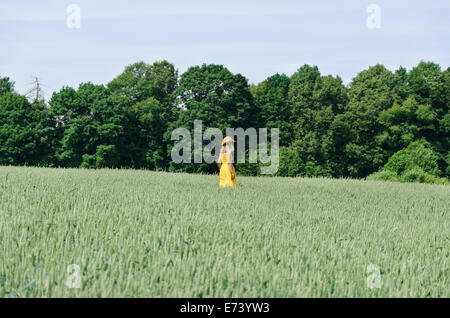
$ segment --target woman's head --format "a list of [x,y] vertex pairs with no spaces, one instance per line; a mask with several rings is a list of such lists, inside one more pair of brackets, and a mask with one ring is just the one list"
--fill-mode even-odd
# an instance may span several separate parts
[[226,153],[228,154],[234,151],[234,141],[231,137],[227,136],[223,139],[222,143],[221,152],[222,153]]

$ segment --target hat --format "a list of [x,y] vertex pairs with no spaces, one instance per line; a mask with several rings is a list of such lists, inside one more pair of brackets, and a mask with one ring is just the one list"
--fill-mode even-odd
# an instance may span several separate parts
[[222,145],[224,145],[231,142],[235,142],[231,137],[227,136],[222,140]]

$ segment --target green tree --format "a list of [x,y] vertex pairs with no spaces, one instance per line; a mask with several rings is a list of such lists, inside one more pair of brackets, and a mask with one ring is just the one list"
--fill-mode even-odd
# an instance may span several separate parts
[[0,164],[5,165],[36,165],[43,166],[51,164],[49,144],[49,138],[52,134],[52,127],[46,112],[46,109],[43,103],[36,103],[30,104],[25,97],[11,92],[3,94],[0,98]]
[[291,105],[288,100],[288,95],[290,82],[290,78],[283,74],[275,74],[252,88],[252,94],[254,97],[255,103],[260,110],[261,122],[261,127],[267,127],[269,132],[271,128],[279,128],[280,146],[288,146],[290,143],[292,138],[291,113],[292,115]]
[[443,93],[440,88],[441,80],[441,69],[439,65],[432,62],[426,62],[422,61],[409,72],[407,77],[407,81],[412,93],[420,104],[427,104],[435,106],[442,106],[441,94]]
[[393,106],[386,110],[381,111],[379,118],[380,123],[384,125],[385,129],[381,134],[376,137],[378,144],[382,145],[384,149],[388,150],[391,154],[401,149],[406,147],[412,142],[418,139],[423,138],[429,139],[430,136],[434,137],[437,129],[435,125],[436,113],[430,105],[419,105],[414,96],[413,94],[401,104],[394,102]]
[[438,166],[437,161],[439,157],[437,153],[432,148],[431,144],[424,139],[420,139],[409,144],[409,146],[397,152],[391,156],[385,166],[379,171],[369,176],[368,179],[377,180],[385,180],[409,182],[442,183],[446,183],[449,181],[445,178],[440,178],[441,172]]
[[292,126],[295,139],[292,143],[291,147],[300,159],[301,165],[304,169],[301,175],[314,176],[338,176],[343,174],[342,168],[343,150],[340,145],[346,141],[341,139],[345,137],[346,133],[340,130],[347,128],[337,116],[343,112],[348,99],[346,89],[339,77],[321,76],[317,66],[303,65],[291,78],[288,96],[292,111]]
[[[224,134],[226,128],[244,128],[253,127],[257,128],[259,125],[259,113],[249,89],[248,80],[239,74],[233,74],[222,65],[204,65],[191,67],[181,76],[177,93],[177,104],[180,109],[178,120],[173,123],[169,128],[166,136],[166,140],[169,145],[174,143],[170,139],[172,130],[179,127],[183,127],[189,129],[193,137],[193,130],[194,120],[202,120],[203,128],[210,127],[219,128]],[[172,164],[172,169],[181,169],[192,172],[212,172],[216,171],[215,165],[201,164],[192,164],[176,165]],[[170,151],[171,147],[167,150]]]
[[396,100],[400,100],[400,97],[396,94],[399,90],[401,83],[395,75],[383,66],[378,64],[369,68],[359,73],[352,81],[349,85],[349,101],[342,119],[349,128],[349,136],[350,140],[345,147],[345,156],[348,160],[347,169],[349,175],[353,177],[364,177],[377,170],[386,163],[390,153],[380,145],[376,137],[384,132],[385,126],[378,120],[381,112],[391,107]]
[[13,93],[14,91],[14,82],[9,79],[9,77],[0,77],[0,97],[7,93]]
[[441,68],[438,64],[431,62],[426,62],[422,61],[408,73],[408,86],[416,99],[420,104],[429,105],[436,114],[432,124],[437,128],[429,131],[426,138],[432,145],[439,154],[439,158],[438,162],[442,172],[447,170],[448,164],[445,158],[450,147],[450,138],[446,128],[446,117],[449,113],[450,87],[450,69],[441,73]]
[[174,100],[173,94],[177,86],[178,73],[173,64],[165,61],[156,62],[150,65],[144,62],[137,62],[126,67],[124,71],[107,85],[112,92],[121,96],[127,96],[132,104],[142,101],[152,96],[165,106],[173,106]]
[[[167,154],[167,143],[163,142],[163,137],[168,128],[168,125],[177,119],[179,110],[176,106],[175,99],[175,91],[178,85],[178,73],[173,64],[166,61],[160,61],[150,65],[143,62],[135,63],[126,67],[122,73],[108,84],[108,88],[114,96],[124,100],[123,112],[125,116],[124,134],[128,144],[124,158],[128,158],[122,163],[127,166],[156,169],[161,168],[166,168],[169,158]],[[151,128],[147,125],[155,125]],[[150,113],[144,114],[145,110]]]
[[121,151],[125,149],[125,141],[123,131],[124,117],[116,97],[110,95],[108,90],[102,85],[95,85],[91,83],[80,84],[77,91],[67,87],[52,96],[50,103],[51,114],[58,121],[58,134],[61,138],[60,146],[56,151],[56,156],[62,165],[66,167],[115,167],[120,165]]
[[[137,167],[155,169],[164,168],[168,165],[167,162],[166,145],[164,144],[163,137],[168,124],[163,117],[164,111],[163,107],[157,99],[151,97],[143,101],[137,103],[131,107],[128,112],[127,134],[127,138],[132,146],[129,150],[129,154],[132,159],[132,166]],[[130,141],[130,136],[132,137]]]

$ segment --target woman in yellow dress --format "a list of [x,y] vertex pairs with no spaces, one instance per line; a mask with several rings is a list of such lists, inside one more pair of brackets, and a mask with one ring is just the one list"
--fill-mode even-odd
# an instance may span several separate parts
[[236,177],[234,167],[232,163],[233,162],[234,140],[228,136],[223,139],[218,164],[220,171],[220,187],[234,187],[236,184]]

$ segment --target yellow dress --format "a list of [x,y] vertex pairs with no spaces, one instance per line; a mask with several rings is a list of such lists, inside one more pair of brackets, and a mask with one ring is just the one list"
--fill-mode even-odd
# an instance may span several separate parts
[[232,187],[236,185],[236,176],[234,166],[232,165],[233,170],[235,177],[233,180],[231,177],[231,173],[228,164],[226,155],[222,155],[222,164],[220,170],[220,187]]

